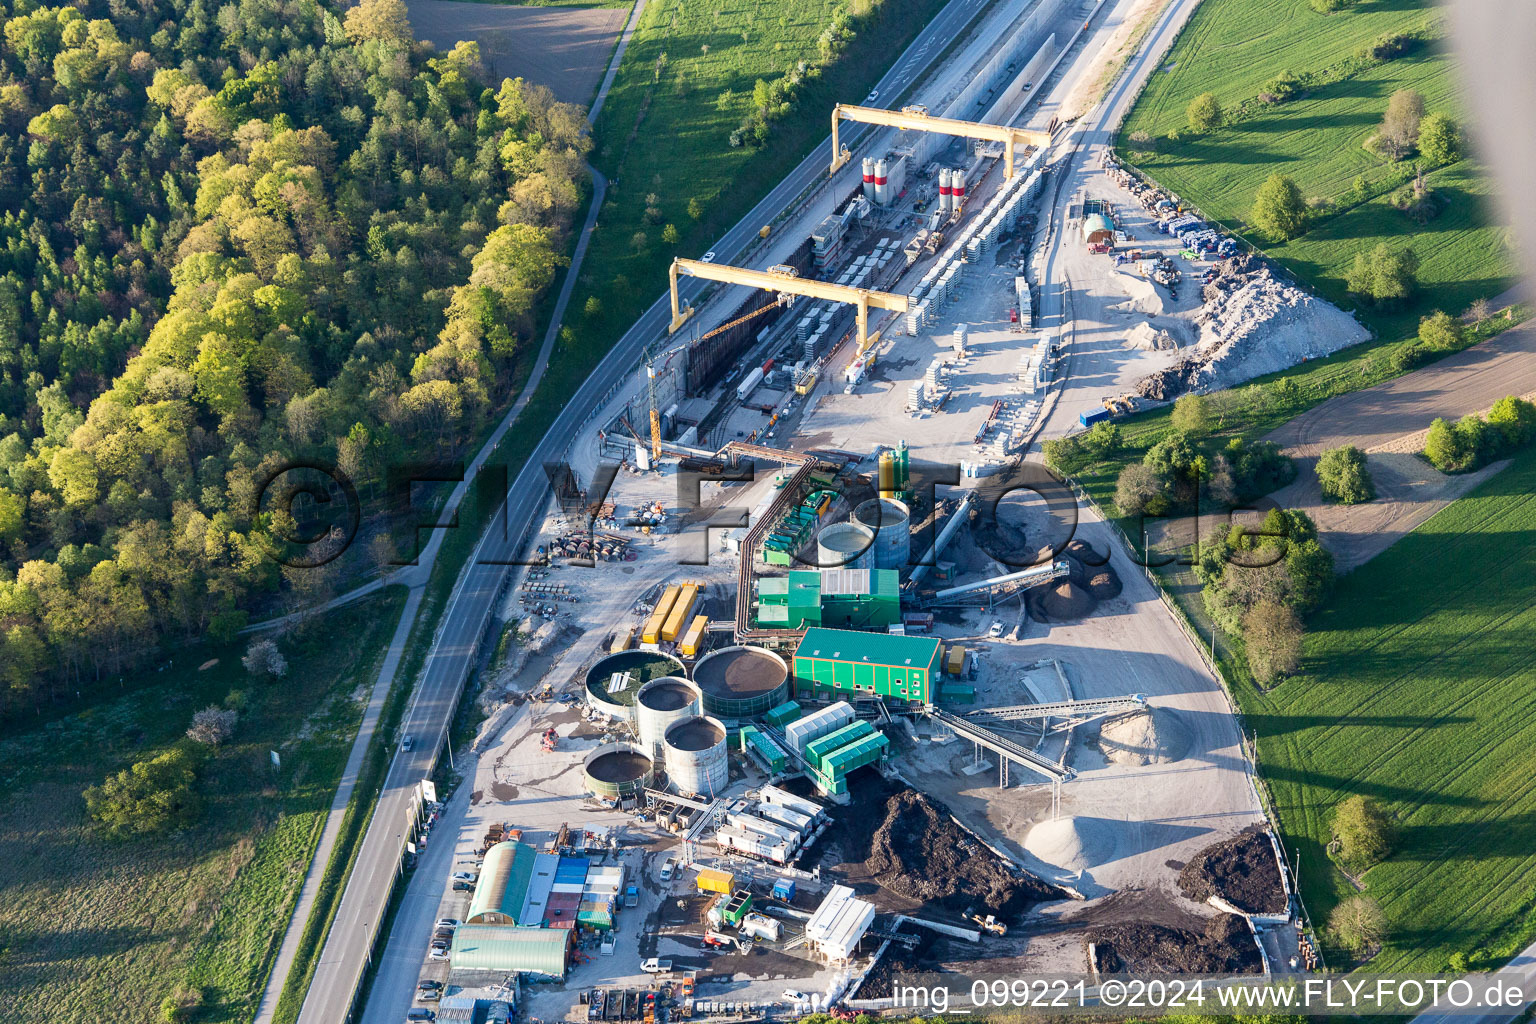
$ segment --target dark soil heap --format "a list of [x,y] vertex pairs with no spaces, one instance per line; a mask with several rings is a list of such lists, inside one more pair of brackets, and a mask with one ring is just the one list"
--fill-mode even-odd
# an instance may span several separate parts
[[1235,915],[1222,914],[1210,920],[1203,933],[1147,922],[1132,923],[1105,928],[1089,933],[1089,939],[1095,943],[1100,972],[1110,974],[1186,974],[1221,975],[1262,973],[1262,962],[1253,936],[1245,920]]
[[1287,902],[1283,882],[1270,838],[1263,826],[1255,826],[1234,837],[1211,846],[1195,855],[1181,871],[1178,880],[1180,890],[1191,899],[1202,902],[1215,894],[1246,913],[1272,914],[1286,912]]
[[1107,558],[1084,541],[1073,540],[1065,546],[1059,557],[1069,564],[1069,576],[1053,585],[1033,588],[1026,593],[1026,605],[1032,618],[1037,622],[1069,621],[1083,618],[1095,611],[1099,602],[1119,596],[1124,586]]
[[920,792],[904,789],[892,794],[886,802],[884,817],[873,834],[866,866],[883,886],[896,894],[927,903],[939,903],[958,914],[969,907],[1005,920],[1017,918],[1035,904],[1068,898],[1065,892],[1028,873],[1015,870],[951,819],[948,809]]

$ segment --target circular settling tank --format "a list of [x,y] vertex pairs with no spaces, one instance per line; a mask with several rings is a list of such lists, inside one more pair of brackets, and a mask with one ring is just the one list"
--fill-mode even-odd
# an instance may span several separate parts
[[910,546],[911,532],[909,507],[898,499],[881,498],[867,500],[858,506],[854,514],[855,520],[874,533],[871,568],[884,569],[900,569],[906,566],[911,558]]
[[640,746],[655,759],[661,759],[664,734],[671,725],[686,718],[698,715],[702,712],[702,695],[696,685],[684,678],[668,676],[645,683],[636,693],[635,717]]
[[587,701],[594,709],[624,721],[634,721],[635,694],[649,681],[667,676],[684,677],[686,673],[682,662],[670,655],[642,650],[631,650],[608,655],[597,661],[587,672],[585,683]]
[[727,719],[744,719],[763,714],[787,700],[789,669],[783,658],[765,648],[738,645],[718,649],[696,662],[692,675],[694,682],[702,694],[702,705],[705,713]]
[[637,796],[652,784],[654,776],[654,765],[651,757],[634,744],[619,742],[600,746],[584,758],[584,779],[587,790],[599,798],[621,800]]
[[729,774],[725,726],[717,718],[702,716],[691,716],[671,725],[666,731],[663,743],[665,769],[672,784],[681,793],[708,796],[718,795],[728,784]]
[[875,533],[859,523],[845,522],[831,525],[820,531],[817,538],[817,569],[866,569],[872,567]]

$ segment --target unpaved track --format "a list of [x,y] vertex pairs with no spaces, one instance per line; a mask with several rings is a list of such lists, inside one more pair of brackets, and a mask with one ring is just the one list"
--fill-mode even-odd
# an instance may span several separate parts
[[[1446,476],[1415,455],[1416,443],[1407,451],[1382,451],[1406,447],[1392,442],[1422,432],[1436,417],[1455,418],[1484,411],[1507,394],[1525,395],[1536,389],[1536,323],[1527,322],[1464,352],[1388,382],[1331,399],[1294,418],[1266,436],[1298,460],[1297,480],[1268,496],[1284,507],[1304,511],[1317,523],[1322,542],[1334,554],[1338,570],[1347,573],[1375,556],[1508,464],[1500,461],[1469,474]],[[1354,507],[1324,503],[1314,469],[1320,452],[1346,444],[1354,445],[1368,452],[1368,464],[1377,492],[1377,500]]]
[[452,0],[406,0],[410,23],[418,40],[431,41],[443,52],[462,39],[479,42],[483,60],[494,78],[521,77],[527,81],[548,86],[559,100],[587,106],[606,67],[613,43],[629,16],[628,8],[523,7]]

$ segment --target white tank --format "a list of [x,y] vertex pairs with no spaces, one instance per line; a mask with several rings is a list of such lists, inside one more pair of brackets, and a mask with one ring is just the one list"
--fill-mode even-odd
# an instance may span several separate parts
[[965,174],[963,170],[957,168],[951,174],[951,210],[957,210],[962,208],[965,195]]
[[702,711],[702,694],[694,684],[685,678],[668,676],[651,680],[640,687],[636,694],[635,711],[639,746],[656,761],[661,761],[664,755],[663,742],[666,729],[680,720],[699,715]]
[[663,740],[664,764],[671,783],[680,793],[712,797],[719,795],[728,784],[729,774],[725,726],[717,718],[695,715],[674,723],[667,728]]
[[865,501],[855,509],[854,520],[874,533],[873,565],[865,567],[881,569],[902,569],[910,560],[911,531],[909,521],[910,511],[907,505],[899,500],[882,498]]
[[887,184],[887,161],[882,158],[875,161],[874,201],[879,204],[883,205],[887,203],[889,198]]
[[873,201],[875,197],[874,159],[865,156],[862,161],[862,171],[863,193],[866,198]]
[[938,186],[939,190],[938,207],[939,212],[947,213],[950,208],[951,175],[948,168],[940,168],[938,175]]
[[819,532],[817,540],[817,555],[818,569],[866,569],[872,567],[874,545],[877,539],[874,531],[859,523],[846,522],[830,525]]

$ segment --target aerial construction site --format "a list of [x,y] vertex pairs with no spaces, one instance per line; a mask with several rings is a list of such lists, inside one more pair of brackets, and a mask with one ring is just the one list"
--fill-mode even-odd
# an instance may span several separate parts
[[732,258],[675,259],[666,308],[571,441],[498,612],[509,639],[481,668],[481,724],[464,786],[438,813],[433,856],[465,874],[417,872],[418,917],[458,921],[419,976],[452,999],[512,999],[540,1019],[641,1019],[649,1006],[695,1017],[890,1008],[893,980],[909,973],[1292,972],[1312,963],[1284,856],[1261,809],[1246,743],[1203,647],[1164,602],[1118,534],[1038,464],[1041,442],[1218,382],[1224,386],[1350,342],[1350,317],[1278,280],[1167,194],[1120,171],[1106,144],[1133,94],[1188,11],[1174,3],[1095,106],[1063,119],[1063,103],[1097,67],[1129,4],[1038,0],[1000,5],[910,89],[833,107],[831,161]]

